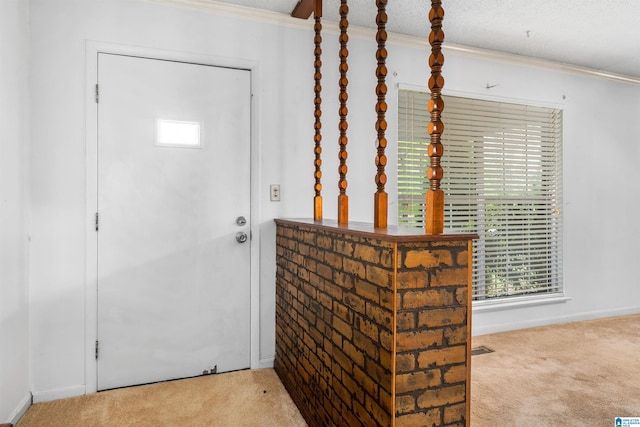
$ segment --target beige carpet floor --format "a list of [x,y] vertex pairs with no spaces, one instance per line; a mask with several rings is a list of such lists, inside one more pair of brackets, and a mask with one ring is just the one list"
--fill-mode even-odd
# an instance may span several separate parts
[[[628,316],[560,325],[475,337],[472,345],[493,348],[494,353],[474,356],[472,360],[472,427],[517,426],[537,427],[572,426],[614,426],[613,419],[618,416],[640,417],[640,315]],[[294,427],[306,425],[272,369],[237,372],[103,392],[87,396],[35,404],[28,411],[17,427],[46,426],[66,427],[85,426],[263,426]]]
[[32,405],[19,423],[17,427],[50,427],[134,426],[138,427],[155,426],[225,426],[258,426],[262,427],[307,426],[273,369],[240,371],[222,374],[107,391],[85,396],[42,403]]
[[614,417],[640,417],[640,315],[613,318],[551,326],[476,337],[472,340],[475,347],[483,345],[493,349],[495,353],[473,356],[472,361],[472,427],[515,426],[584,426],[603,427],[614,426]]

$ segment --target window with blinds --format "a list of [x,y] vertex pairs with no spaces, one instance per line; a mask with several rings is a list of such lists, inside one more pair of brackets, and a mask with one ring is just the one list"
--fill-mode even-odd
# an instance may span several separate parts
[[[448,96],[443,96],[445,107],[442,117],[446,129],[441,138],[445,149],[442,161],[444,176],[440,186],[445,193],[445,229],[454,231],[479,233],[480,238],[474,242],[473,265],[473,300],[486,300],[507,297],[562,293],[562,217],[561,212],[562,182],[562,111],[550,108]],[[424,227],[424,196],[429,185],[425,175],[430,162],[426,152],[429,139],[427,128],[430,116],[427,110],[429,93],[399,90],[398,155],[398,216],[400,225]]]

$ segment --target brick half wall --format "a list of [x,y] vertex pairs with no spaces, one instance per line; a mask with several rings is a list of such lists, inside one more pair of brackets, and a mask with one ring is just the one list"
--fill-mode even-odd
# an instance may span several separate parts
[[310,426],[459,426],[468,425],[470,361],[469,258],[472,235],[430,236],[400,229],[381,234],[365,225],[343,227],[327,222],[277,220],[276,282],[276,355],[274,368]]

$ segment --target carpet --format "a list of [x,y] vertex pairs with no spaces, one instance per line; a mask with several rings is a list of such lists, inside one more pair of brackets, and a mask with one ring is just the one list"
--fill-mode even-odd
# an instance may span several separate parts
[[272,369],[241,371],[107,391],[94,394],[32,405],[16,427],[38,427],[147,426],[258,426],[263,427],[302,426],[306,424],[275,373]]
[[521,426],[614,426],[614,417],[640,417],[640,315],[627,316],[572,323],[473,337],[473,347],[486,346],[496,352],[472,357],[472,427],[492,427],[500,425]]
[[[473,337],[473,347],[486,346],[493,352],[472,357],[471,427],[521,426],[534,427],[592,427],[613,426],[615,416],[640,417],[640,314],[544,327]],[[80,397],[34,404],[16,427],[129,426],[254,426],[301,427],[306,425],[273,369],[242,371],[108,391]]]

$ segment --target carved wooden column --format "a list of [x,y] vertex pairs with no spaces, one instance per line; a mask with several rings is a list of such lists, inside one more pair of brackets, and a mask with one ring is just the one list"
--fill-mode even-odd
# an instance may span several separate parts
[[429,41],[432,48],[432,52],[429,58],[429,65],[431,69],[431,76],[428,84],[431,91],[431,98],[428,105],[428,109],[431,115],[428,131],[431,141],[428,147],[428,154],[430,158],[430,166],[427,171],[427,176],[430,182],[430,187],[426,195],[426,209],[425,226],[427,234],[442,234],[444,229],[444,193],[440,188],[440,182],[443,176],[443,170],[440,164],[440,160],[443,153],[443,147],[440,141],[444,126],[441,120],[441,114],[444,108],[444,102],[441,97],[441,91],[444,85],[444,79],[441,74],[444,57],[441,50],[441,46],[444,39],[444,33],[442,29],[442,22],[444,15],[444,11],[441,5],[441,0],[431,0],[432,7],[429,13],[429,18],[431,25],[431,31],[429,37]]
[[349,23],[347,18],[349,10],[347,0],[341,0],[341,4],[339,9],[340,17],[339,25],[340,31],[339,39],[340,43],[339,55],[340,59],[340,64],[339,68],[340,74],[339,84],[340,88],[339,99],[339,115],[340,119],[339,124],[339,166],[338,171],[340,176],[339,180],[338,213],[338,224],[348,224],[348,198],[346,191],[348,184],[346,179],[346,175],[348,170],[346,163],[348,155],[346,148],[348,143],[347,131],[348,127],[347,118],[348,111],[347,106],[348,95],[347,90],[348,81],[347,77],[348,65],[347,61],[348,55],[347,45],[349,38],[347,31]]
[[376,74],[378,81],[376,88],[376,92],[378,99],[375,110],[377,114],[376,128],[377,134],[377,154],[375,161],[377,168],[377,173],[375,179],[377,190],[374,197],[374,228],[387,228],[388,218],[388,194],[384,191],[387,178],[385,171],[385,167],[387,163],[387,158],[385,154],[385,149],[387,145],[387,141],[385,137],[385,132],[387,128],[387,123],[385,116],[387,109],[386,97],[387,89],[386,81],[387,69],[386,65],[387,53],[385,45],[387,38],[386,26],[387,20],[386,8],[387,0],[377,0],[378,13],[376,19],[378,30],[376,36],[378,47],[376,54],[377,63]]
[[314,84],[315,97],[314,101],[315,107],[315,122],[314,126],[315,132],[314,138],[315,144],[315,150],[314,148],[315,158],[314,162],[315,168],[315,183],[314,188],[315,192],[314,203],[314,221],[322,220],[323,216],[323,202],[321,194],[322,186],[321,182],[322,174],[321,167],[322,163],[321,156],[322,150],[321,143],[322,139],[321,130],[322,125],[321,120],[322,111],[321,106],[322,101],[321,96],[322,87],[321,82],[322,77],[321,70],[322,63],[321,59],[322,51],[321,45],[322,41],[321,30],[322,32],[322,0],[315,0],[315,7],[314,16],[315,22],[314,29],[315,33],[314,42],[315,47],[314,52],[315,58],[314,65],[315,71],[314,75],[315,85]]

